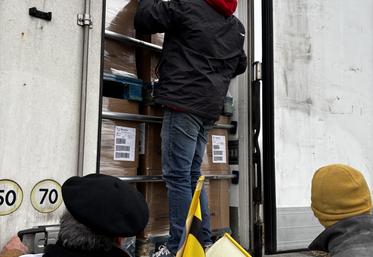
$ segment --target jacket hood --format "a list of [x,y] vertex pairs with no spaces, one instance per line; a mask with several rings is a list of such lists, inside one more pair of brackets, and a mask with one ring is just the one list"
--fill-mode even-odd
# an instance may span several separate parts
[[227,17],[231,16],[235,11],[237,7],[237,0],[206,0],[210,6],[211,6],[215,9],[220,13]]

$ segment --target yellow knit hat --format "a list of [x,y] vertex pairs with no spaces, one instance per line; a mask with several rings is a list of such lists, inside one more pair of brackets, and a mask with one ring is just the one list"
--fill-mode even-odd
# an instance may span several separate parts
[[328,165],[317,170],[314,175],[312,180],[311,199],[311,207],[315,215],[324,227],[329,227],[341,220],[358,215],[370,213],[372,206],[370,191],[368,186],[362,174],[354,168],[341,164]]

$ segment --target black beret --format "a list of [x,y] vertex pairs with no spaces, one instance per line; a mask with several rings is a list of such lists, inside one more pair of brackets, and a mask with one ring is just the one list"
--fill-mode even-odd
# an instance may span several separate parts
[[76,220],[85,225],[94,231],[108,236],[119,237],[129,237],[134,236],[144,229],[148,221],[149,216],[147,203],[142,195],[131,185],[115,177],[101,174],[92,174],[82,177],[70,177],[62,186],[62,195],[67,209]]

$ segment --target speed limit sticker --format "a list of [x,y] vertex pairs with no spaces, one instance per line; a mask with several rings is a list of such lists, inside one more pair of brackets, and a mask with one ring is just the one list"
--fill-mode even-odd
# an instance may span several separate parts
[[62,202],[61,185],[57,182],[48,178],[47,180],[43,180],[37,183],[32,190],[31,195],[31,202],[34,208],[38,211],[42,213],[49,213],[54,211],[59,208]]
[[0,182],[0,216],[3,216],[11,214],[19,208],[23,200],[23,192],[20,186],[15,182],[11,180],[5,179],[1,179]]

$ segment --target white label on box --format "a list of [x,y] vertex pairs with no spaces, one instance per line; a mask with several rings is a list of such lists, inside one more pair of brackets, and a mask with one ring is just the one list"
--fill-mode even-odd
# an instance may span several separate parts
[[212,162],[215,163],[226,163],[226,147],[225,136],[212,135]]
[[134,128],[118,126],[115,126],[115,132],[114,153],[114,160],[123,161],[135,161],[136,131],[136,129]]
[[145,139],[146,141],[145,134],[145,123],[141,123],[139,126],[140,139],[139,142],[139,154],[144,155],[145,153]]

